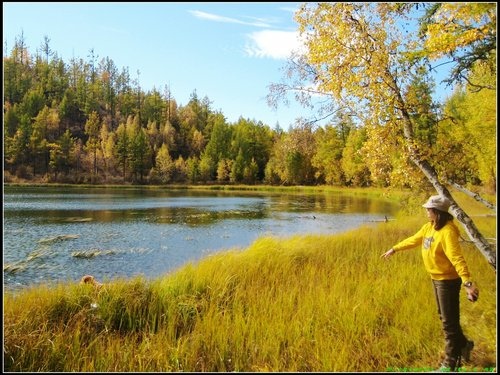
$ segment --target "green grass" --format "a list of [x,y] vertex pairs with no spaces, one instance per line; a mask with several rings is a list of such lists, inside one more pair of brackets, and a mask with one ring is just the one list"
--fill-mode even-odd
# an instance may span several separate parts
[[[345,372],[424,371],[437,366],[444,346],[444,340],[429,277],[424,270],[419,249],[398,254],[386,261],[379,256],[398,241],[415,232],[426,220],[422,212],[412,217],[401,215],[391,222],[372,225],[337,235],[313,235],[282,238],[262,237],[245,250],[234,249],[211,255],[196,263],[187,265],[163,277],[150,281],[140,278],[113,281],[98,291],[89,285],[63,284],[51,288],[39,286],[14,294],[4,293],[4,365],[6,371],[150,372],[154,371],[221,372],[233,371],[272,372],[301,372],[340,371]],[[468,302],[462,292],[462,324],[465,334],[477,343],[470,362],[465,368],[472,371],[496,368],[496,273],[476,248],[469,243],[463,243],[464,253],[471,272],[480,289],[480,300],[474,304]],[[496,237],[496,217],[487,217],[469,198],[461,197],[461,202],[475,213],[474,221],[486,237]]]

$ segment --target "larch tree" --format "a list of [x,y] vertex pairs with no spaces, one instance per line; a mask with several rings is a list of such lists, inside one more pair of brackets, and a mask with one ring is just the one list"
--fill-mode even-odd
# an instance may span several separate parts
[[316,151],[312,158],[312,166],[316,169],[315,176],[316,180],[332,185],[341,185],[345,183],[345,180],[341,164],[342,162],[342,151],[345,146],[342,141],[341,134],[335,126],[331,125],[327,125],[324,129],[320,127],[313,133],[316,140]]
[[87,151],[92,154],[93,163],[92,172],[94,179],[97,175],[97,153],[99,149],[101,139],[100,138],[100,122],[99,115],[95,111],[90,114],[88,119],[85,124],[85,133],[88,137],[85,147]]
[[162,144],[155,158],[156,164],[154,168],[156,174],[160,182],[165,184],[171,181],[174,168],[174,163],[170,155],[168,148],[166,144]]
[[[357,117],[359,123],[367,128],[368,139],[367,144],[372,146],[373,157],[377,157],[377,144],[372,141],[378,138],[401,145],[401,151],[422,172],[438,193],[450,199],[452,213],[463,225],[469,237],[496,271],[496,254],[470,218],[456,202],[430,160],[429,151],[415,134],[422,116],[429,115],[421,112],[417,101],[408,99],[416,81],[425,82],[432,86],[431,59],[453,54],[454,33],[449,34],[449,50],[442,43],[433,55],[427,52],[429,38],[421,38],[417,28],[422,18],[416,18],[417,4],[395,3],[304,3],[296,15],[300,35],[305,47],[305,52],[296,52],[289,60],[286,82],[271,85],[268,100],[272,106],[293,91],[297,100],[309,105],[313,94],[321,93],[330,100],[320,108],[320,113],[333,113],[341,109]],[[448,18],[452,23],[454,15],[463,15],[454,9],[448,10]],[[489,24],[488,14],[483,18],[474,18],[475,22]],[[456,48],[472,46],[474,42],[456,43]],[[435,19],[437,10],[432,14],[427,14],[430,25]],[[479,46],[482,42],[476,38],[476,42]]]
[[348,185],[353,186],[368,186],[369,182],[369,171],[363,153],[361,152],[363,145],[366,141],[366,129],[362,127],[358,128],[354,128],[350,131],[346,141],[346,144],[342,152],[342,156],[341,163],[344,176]]

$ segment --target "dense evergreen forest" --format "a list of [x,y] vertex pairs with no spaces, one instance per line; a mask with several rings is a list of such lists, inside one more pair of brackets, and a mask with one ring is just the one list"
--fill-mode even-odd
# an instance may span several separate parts
[[[30,50],[22,34],[16,38],[10,51],[4,52],[4,105],[4,182],[31,181],[37,182],[138,184],[209,183],[281,184],[286,185],[386,186],[413,187],[426,183],[421,174],[400,150],[397,140],[377,139],[370,135],[363,123],[356,122],[346,112],[338,111],[327,125],[321,127],[300,118],[286,130],[259,121],[241,118],[236,123],[229,123],[222,112],[213,110],[208,96],[200,99],[194,90],[187,105],[179,105],[166,84],[163,90],[143,90],[138,80],[131,78],[127,67],[119,69],[109,56],[98,60],[91,49],[88,59],[76,58],[64,62],[50,46],[50,39],[46,36],[35,51]],[[495,90],[475,90],[467,85],[457,85],[453,95],[442,104],[432,103],[432,82],[416,79],[407,95],[418,98],[419,112],[415,137],[423,145],[436,170],[459,184],[482,185],[496,192],[496,72],[475,64],[470,71],[484,84],[495,86]]]

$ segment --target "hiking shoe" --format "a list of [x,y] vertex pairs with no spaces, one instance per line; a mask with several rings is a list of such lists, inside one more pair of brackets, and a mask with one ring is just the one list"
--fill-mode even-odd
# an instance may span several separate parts
[[429,371],[432,373],[438,373],[447,372],[451,372],[451,368],[450,367],[445,365],[441,365],[439,368],[433,371]]
[[453,368],[451,368],[448,364],[444,364],[444,363],[437,369],[429,372],[434,373],[452,372],[453,372],[457,371]]
[[445,359],[441,364],[438,370],[434,371],[437,372],[455,372],[460,368],[461,364],[460,357],[456,358],[451,357],[446,359]]
[[472,341],[467,340],[467,341],[464,347],[462,348],[461,353],[461,358],[465,361],[467,362],[470,361],[471,352],[474,347],[474,342]]

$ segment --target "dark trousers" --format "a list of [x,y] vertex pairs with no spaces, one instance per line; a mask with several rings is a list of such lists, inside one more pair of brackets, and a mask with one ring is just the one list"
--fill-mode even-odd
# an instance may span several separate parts
[[446,357],[445,362],[451,367],[455,367],[460,356],[462,348],[466,345],[467,340],[463,333],[460,323],[460,302],[459,298],[461,286],[461,278],[451,280],[432,280],[437,303],[438,311],[443,328],[445,337],[445,353]]

